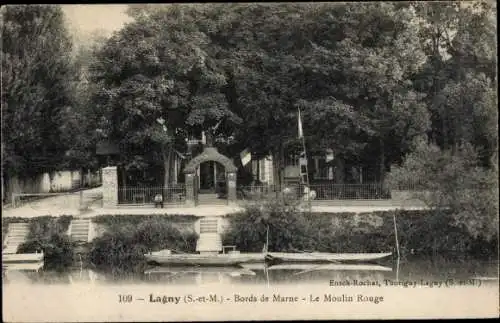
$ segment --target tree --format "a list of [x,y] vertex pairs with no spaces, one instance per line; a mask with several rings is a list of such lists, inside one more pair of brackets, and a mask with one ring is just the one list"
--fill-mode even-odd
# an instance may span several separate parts
[[200,29],[198,22],[204,12],[202,7],[176,5],[156,8],[143,15],[136,15],[135,20],[109,39],[103,48],[97,55],[97,63],[92,67],[93,79],[103,89],[95,96],[94,101],[104,112],[104,121],[110,124],[105,135],[119,142],[127,153],[124,157],[124,164],[129,169],[135,167],[141,169],[161,161],[164,167],[164,185],[170,184],[173,152],[175,144],[183,144],[187,134],[200,132],[211,128],[221,120],[239,121],[238,116],[228,109],[227,101],[220,89],[227,83],[224,74],[220,72],[216,63],[207,53],[210,40]]
[[71,85],[73,77],[71,62],[71,42],[65,27],[62,10],[57,6],[34,5],[30,6],[7,6],[2,8],[2,133],[3,160],[2,169],[10,175],[28,176],[57,169],[64,158],[68,142],[61,142],[64,132],[72,129],[62,129],[64,112],[72,103]]
[[441,150],[438,146],[421,139],[416,141],[414,151],[407,156],[401,166],[395,166],[391,169],[390,180],[391,186],[396,187],[409,184],[418,178],[418,190],[411,193],[414,197],[423,200],[431,208],[438,211],[445,209],[450,210],[457,226],[463,226],[474,236],[490,240],[498,238],[498,167],[490,169],[481,166],[476,152],[471,144],[464,144],[455,151],[447,150]]
[[[367,144],[374,146],[379,157],[377,162],[380,166],[379,179],[382,183],[387,166],[408,149],[409,144],[414,137],[426,132],[429,126],[427,111],[419,93],[414,90],[410,81],[412,76],[418,71],[425,58],[417,37],[419,31],[415,14],[411,8],[387,3],[359,4],[321,8],[316,25],[309,34],[318,36],[312,42],[312,48],[305,56],[304,61],[305,77],[304,82],[308,87],[309,93],[302,104],[305,108],[305,115],[310,115],[311,122],[310,127],[315,132],[313,137],[315,142],[328,142],[336,154],[341,169],[345,158],[358,158]],[[322,127],[315,126],[317,122],[321,122]],[[325,133],[325,129],[329,129],[330,134]]]
[[415,79],[415,87],[427,95],[426,102],[431,116],[432,126],[429,132],[430,139],[444,149],[457,149],[463,142],[471,142],[477,148],[484,165],[488,164],[496,148],[496,141],[486,138],[496,138],[495,124],[497,119],[495,99],[496,95],[496,39],[495,4],[484,2],[475,2],[467,3],[452,2],[448,3],[413,3],[420,18],[421,26],[420,40],[424,47],[428,58],[427,63]]
[[89,80],[90,73],[89,68],[94,63],[96,58],[95,54],[104,44],[107,39],[103,31],[96,31],[96,32],[76,38],[80,40],[73,53],[72,62],[76,77],[71,85],[71,89],[74,98],[72,106],[63,111],[64,114],[63,133],[68,134],[66,138],[68,148],[65,160],[67,166],[72,169],[80,168],[91,169],[95,169],[98,165],[98,161],[96,157],[96,146],[101,131],[98,127],[102,114],[92,102],[92,97],[98,90],[97,85]]

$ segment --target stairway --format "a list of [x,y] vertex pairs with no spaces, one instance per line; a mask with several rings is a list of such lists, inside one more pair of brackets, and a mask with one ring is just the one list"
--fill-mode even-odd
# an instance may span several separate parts
[[91,226],[90,219],[86,218],[82,219],[74,219],[71,221],[68,234],[73,241],[78,242],[89,242],[89,234]]
[[200,220],[200,232],[196,247],[196,251],[203,253],[219,253],[222,249],[222,243],[220,235],[218,232],[218,218],[204,218]]
[[199,193],[198,196],[197,203],[201,205],[226,205],[229,203],[228,202],[227,198],[218,198],[216,194],[214,193]]
[[18,248],[22,243],[26,241],[28,235],[30,230],[30,223],[10,223],[8,228],[8,232],[6,237],[2,245],[6,247],[2,249],[2,254],[15,254]]

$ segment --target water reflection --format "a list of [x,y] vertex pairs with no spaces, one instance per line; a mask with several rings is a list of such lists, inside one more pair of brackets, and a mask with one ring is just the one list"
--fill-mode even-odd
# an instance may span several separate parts
[[381,265],[375,264],[349,265],[341,264],[281,264],[268,267],[263,264],[250,264],[239,267],[160,267],[148,268],[143,272],[137,273],[115,274],[110,271],[78,268],[61,272],[49,271],[30,271],[8,270],[3,272],[3,284],[12,284],[80,285],[105,284],[121,285],[128,284],[156,284],[189,285],[203,285],[212,284],[229,285],[236,284],[269,286],[274,285],[305,283],[310,284],[324,284],[330,280],[341,281],[382,281],[386,279],[394,281],[409,280],[428,280],[465,279],[475,278],[480,279],[485,283],[498,284],[498,262],[455,262],[437,261],[430,259],[415,259]]

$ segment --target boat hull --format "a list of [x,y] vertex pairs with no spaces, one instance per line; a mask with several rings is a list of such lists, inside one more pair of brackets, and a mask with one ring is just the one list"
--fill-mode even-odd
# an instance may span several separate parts
[[3,254],[2,257],[2,263],[5,264],[10,264],[29,263],[38,263],[43,261],[44,259],[44,254],[42,253],[28,253],[24,254]]
[[175,265],[179,266],[183,265],[202,266],[236,266],[243,263],[256,263],[265,261],[265,254],[223,254],[211,255],[189,254],[180,254],[164,255],[146,254],[145,257],[148,262],[163,265]]
[[185,265],[192,266],[237,266],[241,264],[254,263],[262,263],[266,262],[273,263],[291,262],[296,263],[353,263],[368,262],[388,257],[393,253],[298,253],[282,253],[278,252],[262,253],[247,253],[225,254],[208,255],[196,254],[171,254],[159,252],[155,253],[145,254],[146,261],[153,264],[179,266]]
[[252,270],[242,267],[237,267],[205,266],[176,266],[174,267],[164,266],[147,269],[144,273],[148,275],[162,275],[166,274],[170,275],[174,274],[203,273],[223,274],[232,275],[241,275],[255,276],[256,274]]
[[278,262],[292,262],[296,263],[305,262],[343,262],[341,263],[350,262],[367,262],[381,259],[386,258],[392,255],[390,252],[386,253],[322,253],[318,252],[308,253],[289,253],[275,252],[271,252],[267,254],[267,260],[271,262],[275,261]]
[[294,271],[292,270],[311,271],[384,271],[388,272],[392,271],[392,268],[378,265],[370,264],[348,264],[326,263],[319,264],[305,263],[284,263],[270,266],[265,264],[260,264],[257,263],[253,264],[242,264],[241,266],[246,269],[253,270],[267,270],[271,271],[278,270],[287,270]]

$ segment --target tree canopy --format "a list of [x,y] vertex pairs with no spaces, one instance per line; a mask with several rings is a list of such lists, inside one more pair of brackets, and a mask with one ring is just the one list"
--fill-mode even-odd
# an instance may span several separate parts
[[[79,46],[75,55],[59,6],[10,6],[2,8],[2,129],[3,169],[12,174],[33,174],[62,167],[92,167],[96,165],[95,144],[104,139],[118,143],[121,149],[120,164],[125,171],[164,170],[163,184],[172,183],[174,150],[186,153],[186,140],[199,137],[204,130],[232,158],[247,146],[255,156],[273,155],[276,180],[282,180],[286,153],[297,148],[297,110],[301,110],[307,149],[316,152],[334,150],[337,182],[344,182],[346,165],[363,165],[374,175],[367,180],[383,182],[392,166],[391,181],[409,180],[418,177],[443,193],[439,204],[454,205],[459,200],[448,184],[461,185],[460,174],[467,173],[463,181],[483,183],[497,168],[497,116],[496,3],[478,2],[423,2],[236,4],[131,4],[127,13],[134,19],[111,36],[98,38],[94,45]],[[458,221],[475,223],[482,211],[490,207],[484,199],[490,196],[476,192],[463,200],[471,203],[455,207]],[[493,222],[477,224],[473,230],[482,231]]]
[[35,174],[56,169],[64,162],[66,151],[71,141],[73,129],[65,129],[64,125],[67,112],[71,110],[74,98],[71,88],[74,78],[74,71],[71,59],[72,44],[65,27],[63,12],[56,6],[34,5],[30,6],[7,6],[2,8],[2,137],[3,159],[2,168],[9,174]]

